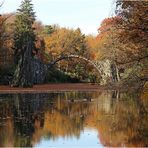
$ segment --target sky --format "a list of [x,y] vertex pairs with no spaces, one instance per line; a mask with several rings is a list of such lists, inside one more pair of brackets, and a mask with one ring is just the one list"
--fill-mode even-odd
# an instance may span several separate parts
[[[62,27],[74,28],[75,29],[79,27],[84,34],[90,34],[95,35],[97,34],[97,30],[99,27],[104,18],[110,17],[113,11],[113,1],[115,0],[31,0],[34,5],[34,11],[36,12],[37,20],[41,21],[43,24],[48,25],[57,24]],[[21,4],[21,0],[4,0],[4,3],[0,11],[0,13],[16,12],[17,8],[19,8],[20,4]]]

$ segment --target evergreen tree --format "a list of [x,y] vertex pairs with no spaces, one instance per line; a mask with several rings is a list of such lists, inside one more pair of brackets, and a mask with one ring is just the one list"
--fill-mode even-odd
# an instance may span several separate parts
[[32,64],[33,54],[33,50],[35,50],[35,35],[33,27],[32,27],[35,20],[35,14],[33,10],[33,5],[31,4],[31,0],[23,0],[21,6],[20,4],[20,9],[17,10],[15,24],[14,43],[14,61],[16,65],[16,70],[15,70],[13,82],[12,81],[13,86],[16,86],[29,87],[33,85],[32,71],[33,73]]

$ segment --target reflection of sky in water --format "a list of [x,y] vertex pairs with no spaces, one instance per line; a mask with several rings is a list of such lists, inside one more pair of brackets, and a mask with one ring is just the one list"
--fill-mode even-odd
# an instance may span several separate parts
[[84,131],[81,131],[81,133],[79,138],[73,137],[65,137],[67,138],[60,137],[55,140],[49,139],[51,140],[47,140],[43,138],[41,139],[40,143],[39,143],[33,146],[36,147],[43,147],[41,148],[50,147],[57,147],[61,148],[66,147],[71,147],[75,148],[74,147],[78,148],[85,147],[83,148],[87,147],[91,148],[98,147],[103,147],[100,142],[98,137],[98,133],[97,130],[92,129],[88,128],[84,128]]

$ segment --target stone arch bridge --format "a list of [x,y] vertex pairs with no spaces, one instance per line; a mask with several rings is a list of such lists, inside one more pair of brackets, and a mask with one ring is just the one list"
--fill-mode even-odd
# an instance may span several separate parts
[[93,66],[98,72],[98,75],[100,75],[102,79],[101,82],[102,85],[104,85],[108,82],[114,82],[119,81],[119,78],[117,66],[114,63],[107,59],[106,60],[98,61],[93,61],[82,56],[76,55],[65,55],[67,56],[62,56],[58,58],[53,61],[52,61],[47,64],[46,65],[42,63],[39,59],[34,59],[33,62],[33,68],[34,68],[33,72],[34,72],[33,76],[34,80],[33,80],[35,84],[43,83],[47,72],[57,63],[62,60],[69,60],[73,58],[77,58],[77,59],[86,61],[87,62]]

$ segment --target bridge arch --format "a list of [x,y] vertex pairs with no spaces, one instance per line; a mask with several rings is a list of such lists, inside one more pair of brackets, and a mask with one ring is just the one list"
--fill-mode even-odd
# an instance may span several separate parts
[[69,55],[67,56],[62,56],[53,61],[48,64],[47,65],[48,70],[49,69],[54,65],[60,61],[63,60],[67,59],[76,58],[83,60],[89,63],[97,70],[100,75],[101,71],[98,65],[92,61],[84,57],[77,55]]

